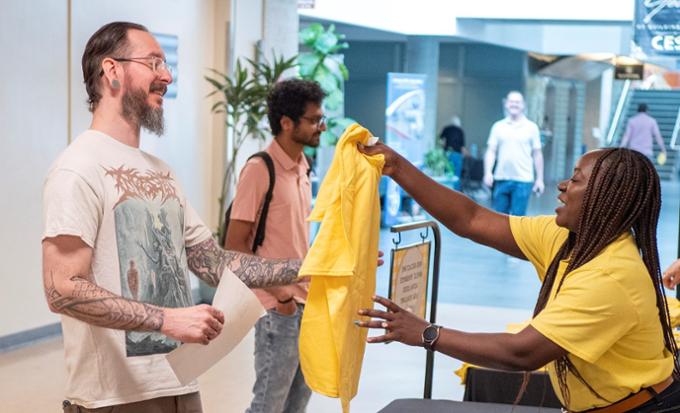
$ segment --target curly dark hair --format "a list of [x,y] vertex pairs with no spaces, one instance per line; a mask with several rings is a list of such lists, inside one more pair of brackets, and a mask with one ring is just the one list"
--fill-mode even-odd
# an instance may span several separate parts
[[129,30],[137,30],[148,32],[148,29],[144,26],[136,23],[126,22],[112,22],[103,26],[94,33],[87,42],[82,58],[82,67],[83,77],[88,97],[89,111],[94,112],[102,96],[100,89],[100,80],[102,73],[101,63],[105,57],[112,56],[118,56],[125,55],[129,46],[127,35]]
[[323,91],[318,83],[313,81],[294,78],[281,81],[274,85],[267,97],[267,113],[270,127],[274,136],[278,135],[282,130],[280,122],[282,117],[285,116],[289,118],[297,125],[301,116],[305,114],[306,105],[310,103],[318,105],[321,105],[323,99],[326,95]]

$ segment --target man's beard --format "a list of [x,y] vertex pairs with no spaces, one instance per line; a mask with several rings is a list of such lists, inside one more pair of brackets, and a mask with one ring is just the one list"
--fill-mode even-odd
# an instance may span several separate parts
[[297,131],[294,131],[292,138],[293,141],[299,144],[310,147],[314,148],[319,146],[320,140],[320,132],[317,132],[311,135],[305,136]]
[[[125,92],[122,98],[122,115],[125,119],[142,127],[152,133],[161,136],[164,132],[164,125],[163,110],[162,105],[155,109],[147,103],[149,94],[140,88]],[[163,87],[152,85],[151,90],[162,90]]]

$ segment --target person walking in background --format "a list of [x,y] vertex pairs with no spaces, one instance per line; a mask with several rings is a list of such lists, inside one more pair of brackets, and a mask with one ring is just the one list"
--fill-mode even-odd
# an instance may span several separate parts
[[470,156],[465,146],[465,135],[461,125],[461,119],[455,114],[451,119],[449,124],[444,127],[440,135],[440,139],[442,146],[446,152],[449,160],[454,168],[454,172],[459,178],[462,175],[463,157]]
[[[305,221],[311,210],[312,192],[308,176],[309,164],[303,152],[305,146],[318,147],[321,133],[326,129],[325,117],[321,106],[324,94],[317,82],[297,79],[290,79],[277,83],[267,99],[268,118],[274,138],[266,151],[273,161],[275,175],[273,192],[265,222],[265,237],[260,247],[253,247],[258,221],[269,185],[269,175],[263,158],[256,157],[247,162],[241,173],[232,207],[225,243],[225,248],[269,258],[304,258],[309,248],[309,224]],[[284,287],[254,290],[268,313],[257,322],[255,329],[255,361],[256,381],[253,389],[254,397],[247,413],[289,413],[304,412],[311,394],[300,369],[298,349],[298,340],[303,307],[307,294],[306,285],[298,284]]]
[[533,192],[539,195],[544,191],[543,172],[543,160],[539,130],[535,123],[527,119],[523,112],[525,108],[523,95],[517,91],[510,91],[504,101],[506,117],[498,121],[492,126],[487,144],[487,149],[484,159],[484,184],[489,187],[493,187],[492,208],[498,212],[518,216],[525,215],[530,195]]
[[653,160],[653,138],[661,149],[662,154],[667,152],[656,120],[647,113],[648,107],[644,102],[638,105],[638,113],[629,119],[620,145],[622,147],[632,149],[642,153]]

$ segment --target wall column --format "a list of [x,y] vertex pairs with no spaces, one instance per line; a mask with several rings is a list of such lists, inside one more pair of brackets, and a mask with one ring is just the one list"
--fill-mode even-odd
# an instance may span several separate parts
[[418,73],[427,75],[426,87],[425,130],[424,134],[429,150],[434,144],[436,133],[437,95],[438,79],[439,57],[439,41],[433,37],[413,36],[408,38],[406,45],[405,62],[404,61],[405,72],[414,73]]

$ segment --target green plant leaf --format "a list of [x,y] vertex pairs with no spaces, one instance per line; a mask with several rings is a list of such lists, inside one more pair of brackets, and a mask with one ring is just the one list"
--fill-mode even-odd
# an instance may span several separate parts
[[329,70],[328,71],[336,77],[339,86],[345,79],[340,65],[342,65],[342,56],[334,55],[330,55],[326,57],[322,65]]
[[337,143],[338,139],[338,137],[327,130],[321,133],[320,138],[320,145],[323,146],[333,146]]
[[309,157],[311,158],[315,158],[316,154],[316,148],[314,147],[305,146],[303,149],[304,153]]
[[318,69],[314,78],[320,85],[324,92],[329,96],[335,91],[339,90],[339,83],[338,78],[331,73],[325,66],[320,66]]
[[344,94],[338,88],[326,96],[324,100],[324,106],[328,112],[332,113],[337,111],[344,103]]
[[299,36],[299,42],[309,47],[313,47],[314,44],[318,36],[325,32],[322,25],[318,23],[313,23],[306,28],[300,31]]
[[338,41],[337,37],[335,34],[327,32],[322,34],[318,36],[314,44],[314,49],[324,54],[329,54],[336,45],[337,45]]
[[345,42],[340,42],[336,44],[329,53],[334,54],[338,53],[341,50],[349,48],[349,44]]
[[226,108],[226,103],[223,101],[217,101],[211,108],[211,112],[213,112],[213,113],[219,108],[227,109]]
[[224,90],[225,86],[227,86],[228,85],[224,84],[217,80],[206,76],[203,78],[210,83],[216,90],[216,91],[220,91]]
[[343,80],[348,80],[349,78],[349,73],[348,69],[345,64],[339,62],[338,67],[342,75]]
[[315,68],[320,62],[318,55],[311,53],[303,53],[298,56],[299,74],[304,79],[311,79]]
[[424,165],[427,170],[433,176],[451,176],[454,172],[453,167],[446,153],[440,146],[436,146],[436,147],[428,151],[425,155]]

